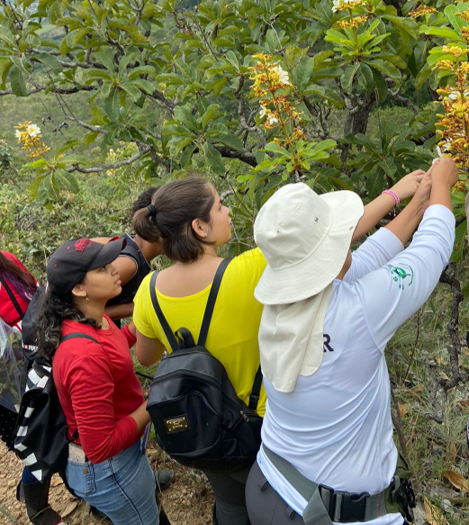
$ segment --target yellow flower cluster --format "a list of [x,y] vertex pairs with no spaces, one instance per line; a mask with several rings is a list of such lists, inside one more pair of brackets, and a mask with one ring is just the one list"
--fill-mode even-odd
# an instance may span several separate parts
[[460,17],[467,21],[469,21],[469,9],[467,9],[467,10],[461,13],[456,13],[456,16]]
[[39,157],[48,152],[51,149],[41,141],[42,136],[40,128],[35,124],[30,121],[15,126],[16,131],[15,134],[19,143],[23,144],[22,149],[31,152],[26,156],[34,158]]
[[461,28],[461,35],[462,39],[466,44],[469,43],[469,27],[465,26]]
[[292,85],[287,72],[278,63],[274,62],[272,56],[262,53],[253,55],[257,60],[255,67],[248,68],[252,71],[250,78],[253,81],[252,90],[255,96],[259,98],[260,109],[259,116],[265,118],[264,125],[265,129],[273,129],[278,128],[283,134],[285,138],[274,138],[273,141],[283,147],[291,147],[293,141],[306,138],[303,130],[299,127],[302,122],[300,114],[295,105],[290,101]]
[[[453,54],[456,58],[456,62],[448,60],[440,61],[436,65],[439,69],[452,72],[456,78],[456,85],[437,90],[446,113],[438,115],[439,121],[436,125],[437,133],[440,137],[438,148],[442,155],[451,156],[460,169],[467,170],[469,166],[469,85],[467,80],[469,72],[469,65],[467,61],[458,62],[459,57],[466,51],[454,46],[443,46],[443,52]],[[465,188],[465,184],[461,184],[461,191]]]
[[443,46],[442,48],[442,52],[446,54],[450,54],[457,58],[467,54],[467,49],[456,46]]
[[354,17],[350,20],[342,20],[337,22],[337,24],[341,29],[352,28],[356,28],[360,25],[364,24],[367,20],[368,19],[368,15],[363,15],[365,16]]
[[363,0],[333,0],[333,2],[332,11],[335,12],[347,10],[351,11],[352,10],[357,7],[365,5],[365,1]]
[[255,66],[248,69],[252,72],[249,78],[254,81],[252,88],[256,96],[260,98],[266,97],[268,93],[275,93],[275,92],[292,86],[289,80],[288,74],[280,65],[275,62],[272,62],[272,56],[263,53],[259,53],[252,56],[258,60]]
[[408,15],[415,19],[427,15],[425,14],[430,14],[435,12],[437,11],[435,8],[427,6],[426,6],[422,4],[415,9],[408,13],[410,14]]

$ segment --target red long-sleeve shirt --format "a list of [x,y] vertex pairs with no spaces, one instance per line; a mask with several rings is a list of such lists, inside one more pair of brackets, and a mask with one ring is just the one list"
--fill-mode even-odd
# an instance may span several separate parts
[[[2,283],[0,283],[0,317],[4,322],[10,326],[15,326],[22,320],[23,316],[16,309]],[[10,289],[17,301],[23,313],[25,312],[34,294],[31,292],[21,293],[8,278],[8,276],[4,276]],[[25,267],[14,255],[6,251],[2,251],[2,254],[27,274],[32,275]]]
[[89,460],[94,463],[102,462],[135,443],[143,432],[137,433],[137,423],[129,416],[144,402],[140,384],[135,374],[129,348],[135,343],[135,338],[126,326],[120,331],[108,316],[109,330],[102,330],[70,320],[65,321],[62,326],[62,336],[78,332],[90,335],[101,344],[82,338],[74,338],[60,344],[53,360],[53,375],[60,402],[64,411],[69,428],[70,438],[78,427],[79,438],[75,441],[80,444]]

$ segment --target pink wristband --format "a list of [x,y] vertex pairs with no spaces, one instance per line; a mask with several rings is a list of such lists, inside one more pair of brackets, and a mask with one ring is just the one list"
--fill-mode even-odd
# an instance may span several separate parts
[[381,193],[383,194],[387,194],[391,195],[394,199],[395,201],[395,205],[399,205],[400,201],[400,199],[398,195],[392,190],[385,190]]

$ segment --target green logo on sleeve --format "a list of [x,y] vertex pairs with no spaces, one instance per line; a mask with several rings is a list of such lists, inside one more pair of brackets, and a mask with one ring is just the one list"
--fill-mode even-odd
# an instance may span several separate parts
[[412,285],[414,277],[414,273],[412,268],[406,264],[402,264],[398,266],[394,266],[388,265],[386,267],[392,275],[392,280],[397,283],[400,289],[404,289],[405,285],[410,286]]

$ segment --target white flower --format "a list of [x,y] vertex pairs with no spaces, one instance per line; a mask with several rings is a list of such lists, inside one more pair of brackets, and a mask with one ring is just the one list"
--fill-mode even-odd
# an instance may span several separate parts
[[289,79],[288,73],[279,65],[274,65],[276,66],[271,69],[278,75],[279,80],[279,84],[287,86],[291,86]]
[[451,143],[447,141],[442,144],[437,146],[436,149],[438,156],[442,158],[443,154],[451,151]]
[[263,106],[262,106],[260,111],[259,114],[260,118],[261,118],[265,117],[268,113],[267,108]]
[[16,130],[15,133],[16,138],[19,139],[21,138],[21,134],[20,130]]
[[337,12],[338,11],[340,6],[342,2],[342,0],[333,0],[333,4],[332,9],[333,12]]
[[268,124],[271,125],[271,126],[279,123],[279,120],[273,115],[269,115],[267,121],[268,119]]
[[332,10],[333,12],[337,12],[341,6],[343,6],[349,3],[352,3],[356,1],[354,0],[333,0],[333,5]]
[[41,131],[39,127],[35,124],[31,124],[29,125],[28,125],[26,130],[30,137],[34,138],[35,137],[39,136],[41,133]]

